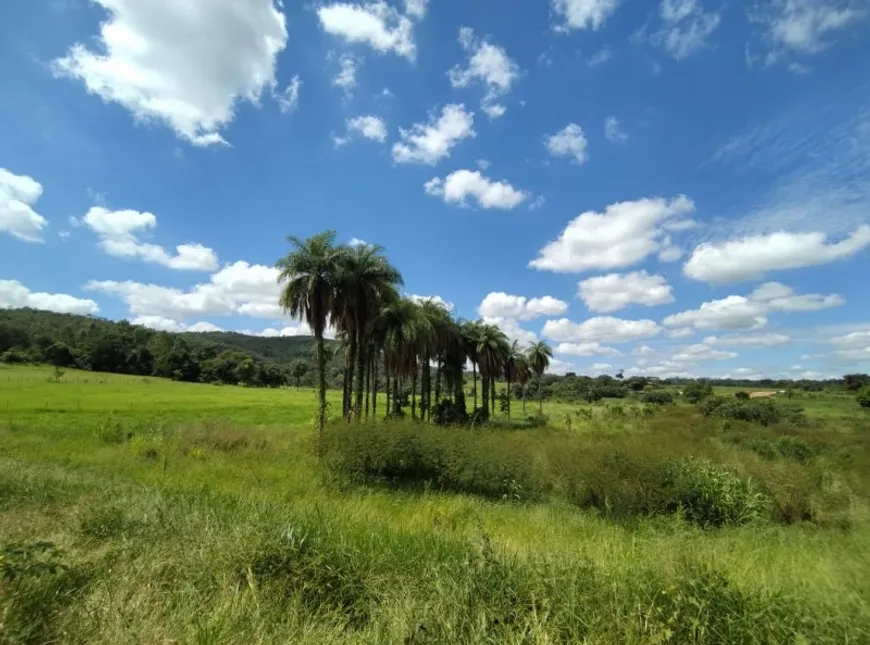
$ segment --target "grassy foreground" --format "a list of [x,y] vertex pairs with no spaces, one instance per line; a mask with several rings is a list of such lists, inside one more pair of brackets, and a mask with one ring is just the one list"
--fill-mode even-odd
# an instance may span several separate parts
[[[749,427],[707,427],[687,410],[664,411],[647,420],[598,413],[590,419],[576,417],[572,428],[478,433],[464,440],[469,452],[480,450],[480,462],[466,462],[475,474],[486,470],[485,456],[512,446],[528,455],[528,486],[539,486],[542,495],[449,493],[435,482],[409,486],[377,477],[346,478],[314,458],[313,392],[254,390],[70,372],[59,383],[49,382],[50,369],[0,369],[0,550],[0,643],[870,643],[870,526],[867,515],[868,420],[845,411],[802,432],[813,453],[807,460],[766,459],[747,447],[778,438]],[[766,517],[741,525],[706,530],[676,514],[623,518],[569,494],[548,466],[570,447],[578,453],[559,468],[579,462],[586,480],[597,458],[615,454],[645,463],[646,455],[704,456],[757,480],[775,504],[786,504],[791,490],[809,496],[815,515],[791,524]],[[342,441],[339,450],[367,475],[378,475],[361,442]],[[406,446],[405,427],[392,430],[392,446]],[[456,490],[471,480],[464,471]],[[427,437],[441,431],[420,427]]]

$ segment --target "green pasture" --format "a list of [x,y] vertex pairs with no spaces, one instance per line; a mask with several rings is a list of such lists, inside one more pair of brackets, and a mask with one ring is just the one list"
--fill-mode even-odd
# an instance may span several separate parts
[[[611,435],[629,437],[632,451],[701,450],[732,465],[743,475],[764,477],[787,496],[791,477],[795,487],[818,487],[821,514],[837,500],[837,521],[784,523],[765,520],[724,528],[700,528],[675,515],[624,520],[574,506],[562,497],[494,499],[436,488],[341,482],[316,456],[315,395],[312,390],[271,390],[194,384],[69,370],[56,382],[51,368],[0,367],[0,549],[0,643],[125,643],[268,644],[601,643],[870,643],[870,539],[867,416],[840,397],[793,399],[815,417],[806,430],[781,430],[819,449],[811,464],[765,460],[737,440],[743,430],[710,425],[709,434],[687,437],[699,421],[690,409],[664,410],[644,421],[610,412],[605,402],[590,419],[576,415],[577,406],[544,402],[554,428],[510,434],[521,445],[591,436],[599,447]],[[64,568],[51,572],[28,569],[12,546],[51,541]],[[746,429],[747,441],[781,431]],[[561,418],[574,415],[570,434]],[[341,404],[338,392],[331,393],[334,408]],[[440,432],[420,424],[419,433]],[[50,550],[36,558],[50,562]]]

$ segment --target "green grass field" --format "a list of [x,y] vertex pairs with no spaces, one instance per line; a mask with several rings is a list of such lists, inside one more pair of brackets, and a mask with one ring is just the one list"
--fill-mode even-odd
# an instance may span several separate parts
[[[558,428],[471,436],[525,447],[557,439],[582,451],[613,445],[629,451],[697,451],[771,487],[773,504],[788,506],[789,496],[810,489],[819,520],[789,523],[763,519],[740,526],[704,529],[675,515],[626,519],[577,505],[559,489],[539,498],[496,499],[441,490],[436,486],[402,486],[340,480],[315,457],[314,391],[248,389],[69,371],[56,383],[46,368],[0,368],[0,612],[0,643],[303,643],[870,643],[870,519],[868,515],[870,422],[847,397],[795,397],[812,418],[803,440],[818,450],[810,463],[766,461],[737,441],[743,429],[704,425],[688,408],[661,412],[646,421],[604,415],[574,420],[570,433],[558,424],[575,406],[544,403]],[[51,542],[59,553],[16,549],[38,541]],[[39,567],[56,560],[62,568]],[[420,425],[419,433],[440,432]]]

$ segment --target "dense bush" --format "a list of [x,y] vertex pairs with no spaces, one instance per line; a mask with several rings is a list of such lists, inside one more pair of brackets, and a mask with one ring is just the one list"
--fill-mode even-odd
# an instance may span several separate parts
[[699,410],[706,416],[757,423],[764,426],[768,426],[783,422],[796,423],[801,423],[805,421],[802,409],[797,406],[780,404],[768,399],[761,399],[739,400],[722,397],[709,397],[699,404]]
[[858,403],[861,407],[866,409],[870,409],[870,385],[860,390],[856,398]]
[[747,479],[743,479],[730,470],[717,466],[706,460],[698,461],[689,460],[671,463],[666,469],[666,488],[672,488],[672,496],[667,502],[671,510],[681,510],[690,521],[702,526],[711,527],[726,525],[738,525],[757,520],[764,516],[769,505],[769,501],[753,481]]
[[339,481],[423,485],[502,500],[534,500],[560,495],[578,507],[596,509],[615,518],[680,513],[690,522],[706,527],[745,523],[768,515],[769,502],[759,485],[728,468],[703,459],[687,461],[667,451],[651,447],[644,437],[575,435],[553,431],[531,433],[503,430],[422,429],[416,425],[396,423],[358,428],[333,427],[328,436],[327,462]]
[[712,386],[709,383],[700,381],[687,384],[683,390],[683,395],[689,403],[696,404],[713,394]]
[[668,405],[673,404],[673,396],[670,392],[662,390],[655,390],[653,391],[646,392],[641,395],[640,399],[643,403],[657,405]]
[[744,391],[739,391],[735,393],[735,398],[742,401],[747,401],[751,399],[750,394]]

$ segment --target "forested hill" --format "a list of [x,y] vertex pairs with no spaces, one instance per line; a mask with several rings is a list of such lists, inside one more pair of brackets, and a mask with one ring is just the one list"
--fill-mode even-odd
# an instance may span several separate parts
[[309,336],[281,337],[268,337],[252,336],[234,332],[185,332],[180,335],[192,344],[207,342],[241,350],[265,359],[277,362],[291,362],[296,359],[313,361],[314,338]]
[[[256,337],[232,332],[178,333],[156,331],[124,321],[116,322],[94,317],[27,309],[0,309],[0,360],[7,363],[26,362],[51,363],[59,367],[73,367],[96,371],[159,376],[188,381],[239,383],[262,386],[276,386],[288,383],[313,383],[313,337]],[[340,358],[333,357],[329,377],[340,367]]]

